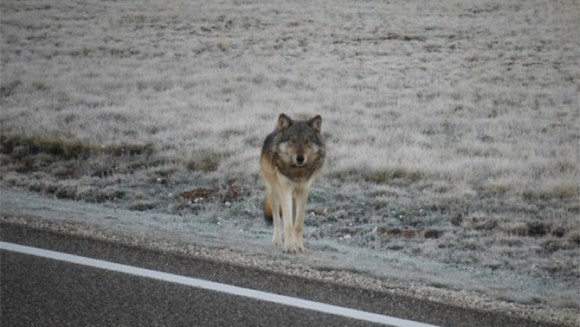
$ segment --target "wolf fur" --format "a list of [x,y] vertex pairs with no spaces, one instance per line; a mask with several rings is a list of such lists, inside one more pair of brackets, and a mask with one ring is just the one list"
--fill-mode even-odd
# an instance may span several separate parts
[[273,220],[273,232],[272,243],[278,246],[283,244],[283,251],[289,253],[304,252],[303,237],[303,231],[306,203],[311,184],[319,175],[325,159],[326,149],[321,134],[322,117],[318,115],[308,120],[293,120],[285,114],[280,114],[275,130],[265,139],[262,149],[260,162],[261,170],[266,186],[266,193],[264,203],[264,214],[267,220]]

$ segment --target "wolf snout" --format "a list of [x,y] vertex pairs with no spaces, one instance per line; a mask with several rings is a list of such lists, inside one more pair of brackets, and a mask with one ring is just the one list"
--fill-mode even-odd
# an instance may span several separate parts
[[304,155],[297,155],[296,158],[296,164],[301,165],[303,165],[306,161],[306,156]]

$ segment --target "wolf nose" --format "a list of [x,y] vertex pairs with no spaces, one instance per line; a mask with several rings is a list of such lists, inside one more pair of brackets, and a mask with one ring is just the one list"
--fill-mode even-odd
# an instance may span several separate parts
[[305,157],[304,155],[299,155],[296,157],[296,161],[298,164],[302,164],[304,163],[306,158]]

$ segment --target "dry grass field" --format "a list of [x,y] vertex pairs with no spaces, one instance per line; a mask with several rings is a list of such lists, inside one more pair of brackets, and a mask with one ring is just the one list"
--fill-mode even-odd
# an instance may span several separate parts
[[[575,0],[490,1],[234,1],[81,1],[1,0],[0,5],[1,68],[0,91],[1,185],[51,196],[147,212],[166,213],[180,218],[182,228],[196,228],[200,222],[227,228],[250,231],[265,239],[269,238],[260,210],[263,189],[258,170],[259,150],[264,137],[274,128],[277,115],[322,114],[329,158],[321,180],[314,185],[308,208],[306,246],[316,251],[360,251],[441,264],[486,279],[503,279],[492,286],[481,284],[471,288],[509,301],[577,310],[580,306],[580,221],[580,174],[579,170],[580,114],[580,4]],[[462,288],[450,274],[448,279],[420,279],[441,288]]]

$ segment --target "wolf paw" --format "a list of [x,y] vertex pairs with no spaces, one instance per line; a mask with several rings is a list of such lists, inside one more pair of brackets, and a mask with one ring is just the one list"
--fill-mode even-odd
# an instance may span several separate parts
[[302,243],[298,244],[293,244],[289,245],[285,244],[283,248],[283,252],[288,254],[292,254],[305,253],[305,249]]
[[297,244],[296,247],[297,251],[301,253],[305,253],[306,251],[304,245],[301,243]]
[[272,244],[275,246],[282,246],[282,230],[278,228],[275,227],[273,230],[272,239]]
[[276,235],[274,235],[272,239],[272,243],[273,245],[279,247],[277,246],[282,246],[282,241],[281,237],[280,237]]
[[283,248],[283,252],[287,254],[297,254],[298,250],[295,244],[285,244]]
[[273,238],[272,243],[275,247],[279,247],[283,245],[282,244],[281,240],[274,240]]

